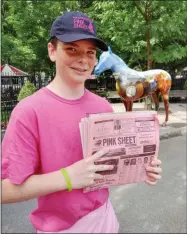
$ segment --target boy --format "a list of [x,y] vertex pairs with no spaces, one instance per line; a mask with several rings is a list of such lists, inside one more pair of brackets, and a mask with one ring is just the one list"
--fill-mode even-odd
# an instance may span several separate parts
[[[48,44],[48,52],[50,60],[56,63],[56,74],[54,79],[48,86],[41,89],[33,95],[22,100],[13,110],[6,133],[4,137],[2,149],[3,161],[2,202],[9,203],[23,201],[35,198],[38,198],[38,208],[31,213],[30,218],[33,225],[38,232],[55,232],[74,233],[78,232],[87,233],[117,233],[119,226],[111,204],[108,198],[109,196],[108,189],[104,189],[87,193],[83,193],[82,188],[92,184],[95,179],[102,179],[102,175],[94,172],[108,170],[114,168],[110,165],[95,165],[95,161],[108,151],[103,150],[95,154],[87,159],[83,159],[79,127],[79,121],[89,113],[94,113],[113,112],[112,108],[108,102],[102,98],[90,92],[84,88],[84,82],[90,75],[96,63],[96,49],[97,47],[104,51],[107,50],[107,45],[101,40],[96,37],[95,24],[86,15],[79,12],[68,12],[56,19],[51,28],[50,42]],[[160,177],[161,168],[159,166],[161,162],[158,160],[152,161],[152,167],[147,167],[147,172],[150,177],[149,184],[155,184]]]

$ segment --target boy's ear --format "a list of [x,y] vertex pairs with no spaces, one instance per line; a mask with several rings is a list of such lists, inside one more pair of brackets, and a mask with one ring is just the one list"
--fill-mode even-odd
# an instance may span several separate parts
[[52,43],[50,41],[48,44],[48,55],[51,61],[54,62],[56,61],[56,49]]

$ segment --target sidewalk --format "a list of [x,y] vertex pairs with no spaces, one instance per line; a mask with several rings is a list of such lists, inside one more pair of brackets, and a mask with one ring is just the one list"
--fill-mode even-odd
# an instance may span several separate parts
[[[166,127],[164,127],[160,126],[160,140],[166,139],[186,134],[187,126],[187,104],[185,103],[170,103],[169,110],[169,119]],[[162,103],[160,103],[160,109],[158,112],[158,116],[160,124],[162,124],[164,122],[165,118],[165,113],[164,104]],[[115,112],[124,112],[125,110],[123,103],[118,103],[116,104],[112,104],[113,108]],[[133,111],[143,111],[144,109],[144,103],[134,103],[133,106]]]

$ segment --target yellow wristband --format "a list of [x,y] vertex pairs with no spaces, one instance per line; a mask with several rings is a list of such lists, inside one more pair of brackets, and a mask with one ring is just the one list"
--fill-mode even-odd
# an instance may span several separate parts
[[69,193],[72,189],[72,185],[68,172],[67,173],[66,169],[62,168],[60,170],[64,177],[68,188]]

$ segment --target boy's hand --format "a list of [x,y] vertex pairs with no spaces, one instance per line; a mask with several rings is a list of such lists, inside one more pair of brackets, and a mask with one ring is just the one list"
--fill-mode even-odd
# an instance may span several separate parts
[[160,178],[161,180],[161,175],[160,175],[162,171],[161,166],[160,168],[161,162],[159,159],[155,159],[150,163],[152,164],[146,167],[146,171],[148,176],[148,180],[144,181],[148,184],[151,185],[155,185]]
[[114,166],[110,165],[95,165],[94,161],[95,162],[96,161],[108,152],[108,150],[104,150],[104,149],[100,151],[85,159],[83,159],[73,164],[66,168],[71,180],[72,185],[73,189],[78,189],[83,188],[87,186],[92,185],[96,179],[103,179],[103,175],[96,173],[97,172],[101,171],[112,170]]

